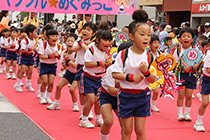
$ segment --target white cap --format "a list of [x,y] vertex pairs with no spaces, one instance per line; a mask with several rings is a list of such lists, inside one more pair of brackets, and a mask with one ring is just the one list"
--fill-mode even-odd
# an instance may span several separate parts
[[172,31],[172,27],[170,25],[166,25],[165,29],[163,29],[167,32],[171,32]]

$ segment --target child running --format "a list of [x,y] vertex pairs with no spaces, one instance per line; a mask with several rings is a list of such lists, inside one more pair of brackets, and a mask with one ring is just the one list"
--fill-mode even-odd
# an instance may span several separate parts
[[[5,28],[4,28],[1,33],[2,33],[0,45],[1,45],[1,50],[0,55],[1,59],[0,66],[0,74],[4,73],[3,72],[3,68],[2,70],[3,67],[3,63],[5,62],[6,53],[7,49],[5,48],[6,46],[5,45],[6,41],[10,34],[10,33],[9,29]],[[6,65],[5,68],[6,70]]]
[[[39,37],[39,39],[37,43],[37,46],[43,46],[44,42],[48,41],[47,40],[46,32],[51,29],[55,29],[51,26],[53,25],[47,24],[47,26],[46,24],[42,30],[42,32],[43,36]],[[40,68],[40,61],[38,53],[36,51],[35,62],[36,62],[34,67],[37,69],[38,74],[39,74]],[[42,81],[41,78],[41,76],[39,76],[37,80],[37,88],[38,86],[37,94],[37,98],[40,98],[41,94],[40,90]],[[38,50],[38,47],[37,48]]]
[[148,69],[149,65],[152,61],[151,59],[151,55],[146,49],[150,41],[151,31],[150,26],[146,23],[148,19],[148,14],[143,10],[137,10],[133,13],[132,17],[134,21],[129,24],[129,33],[130,38],[134,45],[128,49],[121,51],[117,56],[113,69],[112,74],[113,78],[119,80],[120,84],[120,90],[118,96],[118,117],[120,117],[121,121],[122,128],[121,133],[122,140],[130,140],[133,128],[133,121],[134,123],[135,132],[137,136],[136,140],[146,140],[145,125],[147,116],[150,116],[150,100],[151,94],[148,88],[149,84],[155,82],[156,77],[150,73]]
[[[61,61],[64,68],[67,67],[66,73],[64,75],[58,83],[56,87],[55,96],[55,102],[51,104],[51,105],[46,108],[49,110],[59,110],[60,108],[59,100],[61,95],[61,91],[63,87],[69,83],[72,84],[73,81],[75,77],[76,72],[76,68],[77,64],[75,63],[74,63],[76,55],[76,53],[71,51],[71,49],[74,43],[77,39],[77,36],[74,34],[69,34],[66,38],[66,42],[67,50],[64,50],[62,54],[61,55]],[[75,91],[74,89],[74,92],[70,92],[72,96],[73,106],[72,105],[73,111],[78,112],[79,110],[79,108],[77,102],[77,95]]]
[[[81,93],[80,88],[80,84],[81,76],[83,71],[83,67],[85,62],[84,56],[86,51],[89,47],[88,45],[92,43],[92,41],[91,41],[95,36],[95,35],[97,28],[94,23],[88,22],[87,23],[86,22],[82,28],[81,35],[82,33],[82,38],[80,38],[79,43],[75,42],[74,47],[73,46],[72,51],[77,51],[76,61],[77,67],[77,72],[75,76],[75,78],[70,88],[70,92],[74,92],[76,89],[77,86],[79,90],[80,95],[79,93],[80,102],[82,110],[81,112],[80,119],[82,119],[82,113],[84,106],[86,102],[85,96],[82,94]],[[93,119],[93,114],[90,110],[89,119]]]
[[[37,53],[39,54],[40,62],[40,71],[39,75],[41,76],[42,80],[41,89],[40,104],[51,104],[52,102],[50,98],[53,89],[54,79],[56,75],[57,63],[56,57],[57,58],[61,57],[60,56],[60,50],[61,52],[59,45],[56,43],[58,38],[58,32],[55,30],[53,29],[46,31],[47,41],[42,44],[38,46]],[[47,86],[47,93],[45,97],[45,92]]]
[[203,73],[202,82],[201,95],[202,99],[199,109],[198,108],[197,120],[194,125],[195,130],[200,132],[204,132],[205,130],[205,129],[203,125],[203,117],[205,113],[205,111],[208,105],[209,105],[209,101],[210,87],[209,85],[210,81],[210,51],[208,51],[206,57],[204,58],[204,62]]
[[[152,35],[151,38],[149,45],[150,47],[149,51],[153,54],[154,59],[155,59],[160,56],[161,52],[158,50],[160,45],[159,39],[157,35]],[[153,94],[152,98],[151,107],[151,111],[158,112],[159,112],[159,109],[155,106],[158,96],[159,91],[159,87],[155,87],[157,88],[152,89]]]
[[[109,140],[110,130],[113,124],[113,117],[112,110],[114,111],[117,116],[118,116],[117,103],[117,92],[120,86],[119,81],[114,79],[112,76],[112,73],[113,65],[112,65],[108,67],[106,71],[106,75],[102,78],[101,86],[98,91],[99,100],[99,104],[100,108],[103,118],[104,122],[102,126],[101,125],[100,136],[100,140]],[[118,49],[118,53],[122,50],[127,48],[130,46],[122,47],[121,48],[121,44]],[[114,62],[115,61],[111,62],[114,63]]]
[[34,92],[34,89],[32,88],[31,81],[33,69],[34,62],[33,53],[35,49],[35,45],[36,43],[35,38],[37,34],[37,29],[34,25],[30,24],[26,26],[25,29],[28,36],[29,37],[24,38],[20,43],[21,59],[20,63],[21,67],[21,71],[18,76],[16,84],[13,86],[16,90],[18,92],[23,92],[22,88],[21,87],[21,82],[24,72],[25,74],[26,69],[28,70],[27,72],[26,83],[25,88],[29,90],[30,92]]
[[[190,44],[192,44],[194,36],[194,32],[193,29],[187,27],[182,29],[181,28],[180,34],[181,46],[178,46],[173,55],[175,57],[177,64],[180,60],[181,62],[181,66],[183,67],[185,67],[180,70],[180,79],[182,79],[185,81],[177,86],[179,86],[182,88],[178,91],[181,92],[178,94],[177,103],[177,117],[178,121],[183,121],[183,120],[187,121],[191,121],[190,113],[192,102],[192,98],[193,90],[196,89],[196,77],[194,76],[195,70],[199,67],[199,63],[194,65],[194,66],[189,67],[184,65],[183,59],[181,59],[181,57],[185,50],[189,49],[194,47]],[[182,112],[183,108],[184,97],[186,98],[185,101],[185,111],[184,116]]]
[[[17,55],[16,47],[17,49],[18,47],[18,41],[16,37],[17,37],[18,32],[17,28],[14,27],[10,29],[10,37],[6,40],[5,47],[7,49],[6,62],[6,79],[11,79],[9,78],[16,79],[16,75],[15,77],[16,71]],[[11,65],[13,67],[13,71],[12,76],[10,76],[9,71]]]
[[83,114],[82,119],[79,124],[80,127],[90,128],[94,128],[94,125],[88,120],[88,116],[91,109],[94,104],[95,118],[95,126],[102,126],[103,122],[101,118],[101,112],[98,105],[96,96],[98,90],[101,86],[101,81],[102,75],[105,71],[105,68],[111,65],[111,61],[107,59],[106,58],[106,52],[110,45],[111,46],[112,37],[111,33],[107,30],[99,30],[96,35],[96,39],[95,41],[86,52],[84,57],[85,61],[85,65],[83,69],[83,72],[81,80],[81,93],[85,94],[86,99],[86,103],[83,110]]
[[[21,71],[20,59],[21,59],[20,49],[21,45],[20,46],[21,41],[27,37],[27,34],[25,28],[21,28],[20,31],[20,37],[18,41],[18,45],[16,49],[17,53],[17,63],[18,65],[17,78],[20,73]],[[22,80],[20,84],[22,87],[23,85]]]

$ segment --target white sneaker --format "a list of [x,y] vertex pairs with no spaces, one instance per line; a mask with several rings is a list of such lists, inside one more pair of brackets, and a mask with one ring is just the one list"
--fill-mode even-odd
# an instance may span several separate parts
[[181,113],[178,113],[177,116],[178,121],[184,121],[185,120],[185,116]]
[[29,90],[30,92],[34,92],[34,90],[31,85],[32,84],[28,84],[24,86],[26,87],[25,88]]
[[36,96],[37,94],[37,98],[40,98],[41,96],[41,92],[39,91],[38,90]]
[[47,109],[50,110],[60,110],[60,104],[53,103],[49,106],[47,106]]
[[202,100],[202,98],[200,93],[197,93],[196,95],[201,102]]
[[10,68],[9,73],[13,73],[13,70],[11,69]]
[[74,105],[73,103],[72,107],[74,112],[79,112],[79,108],[78,104]]
[[81,120],[79,124],[80,127],[90,128],[94,128],[94,125],[88,120]]
[[190,117],[190,113],[188,112],[184,114],[185,120],[186,121],[192,121],[192,118]]
[[104,121],[102,119],[98,119],[96,120],[95,121],[95,126],[101,127],[102,126]]
[[88,120],[89,118],[90,120],[94,118],[93,113],[90,109],[90,112],[88,116]]
[[6,79],[10,79],[11,77],[12,76],[8,73],[6,73]]
[[12,87],[15,88],[17,92],[23,92],[22,87],[21,89],[21,85],[16,84]]
[[1,68],[0,70],[0,74],[3,74],[3,70]]
[[72,84],[68,84],[68,87],[72,86],[70,85]]
[[195,97],[193,93],[192,95],[192,99],[195,99]]
[[47,104],[47,102],[44,97],[40,97],[39,103],[42,104]]
[[48,104],[52,104],[53,103],[49,97],[46,97],[45,99],[47,103]]
[[12,79],[16,79],[15,73],[12,74]]
[[26,76],[24,72],[23,77],[25,77]]
[[205,132],[205,127],[204,129],[203,123],[198,122],[197,120],[194,125],[195,130],[199,132]]
[[79,118],[81,120],[83,115],[83,111],[81,111],[81,114]]
[[151,106],[151,111],[155,112],[159,112],[159,110],[156,106],[152,105]]
[[20,84],[21,86],[25,85],[22,83],[22,80]]

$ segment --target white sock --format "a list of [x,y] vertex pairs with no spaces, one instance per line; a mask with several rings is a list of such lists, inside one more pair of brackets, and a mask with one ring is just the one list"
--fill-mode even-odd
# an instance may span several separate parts
[[31,79],[29,80],[28,78],[28,84],[31,84]]
[[203,115],[199,115],[198,113],[197,118],[198,122],[202,123],[203,121]]
[[0,64],[0,69],[2,69],[3,65]]
[[154,106],[155,106],[156,101],[152,100],[151,104]]
[[105,135],[100,132],[100,140],[108,140],[109,139],[109,135],[111,134]]
[[81,105],[82,111],[85,105]]
[[95,115],[95,120],[101,119],[101,115]]
[[41,97],[45,98],[45,92],[41,92]]
[[25,82],[26,86],[28,83],[28,79],[26,77]]
[[55,104],[59,104],[59,100],[55,99]]
[[84,116],[83,114],[82,119],[83,120],[88,120],[88,116]]
[[20,85],[21,83],[21,79],[17,78],[17,85]]
[[73,104],[73,105],[77,105],[77,102],[76,102],[74,103]]
[[47,92],[47,93],[46,97],[50,98],[51,94],[51,92]]
[[40,92],[41,84],[37,84],[38,88],[38,92],[39,90]]
[[177,107],[177,113],[181,113],[182,115],[182,111],[183,107]]
[[186,107],[185,105],[185,113],[190,113],[191,107]]

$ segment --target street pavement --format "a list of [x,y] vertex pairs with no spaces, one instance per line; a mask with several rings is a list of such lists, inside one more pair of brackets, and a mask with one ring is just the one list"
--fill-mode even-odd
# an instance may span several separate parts
[[0,92],[0,140],[50,140],[50,138],[42,131],[28,118],[20,111],[16,108],[3,97]]

